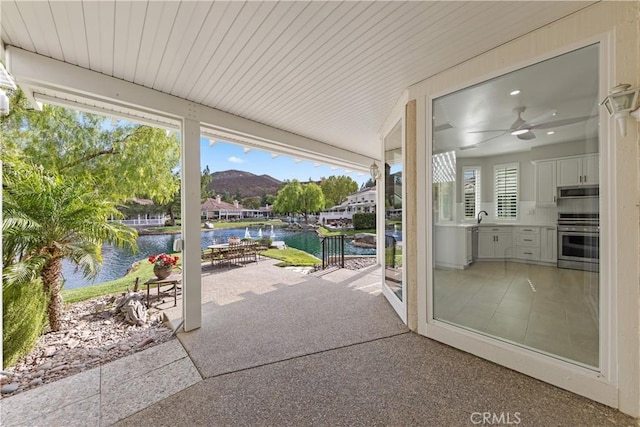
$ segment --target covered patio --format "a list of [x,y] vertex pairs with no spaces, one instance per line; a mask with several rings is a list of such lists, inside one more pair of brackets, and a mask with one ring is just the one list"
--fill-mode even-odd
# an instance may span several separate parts
[[[86,404],[96,424],[154,422],[181,424],[470,424],[475,413],[521,415],[524,424],[629,424],[633,421],[595,401],[640,417],[640,257],[638,137],[640,129],[630,114],[625,133],[596,101],[589,104],[598,154],[595,168],[602,209],[601,276],[596,289],[594,363],[588,366],[438,318],[434,288],[434,225],[442,219],[456,223],[453,213],[438,216],[438,198],[446,198],[454,212],[462,199],[453,180],[448,193],[435,193],[433,159],[440,154],[434,144],[447,132],[463,135],[445,153],[462,153],[459,142],[488,133],[481,143],[504,138],[524,153],[536,149],[514,133],[542,125],[519,117],[526,109],[555,116],[555,107],[538,100],[538,87],[556,79],[553,73],[525,79],[529,91],[514,87],[449,105],[452,115],[469,111],[468,123],[452,122],[448,114],[434,113],[435,100],[587,46],[597,46],[593,97],[602,99],[619,82],[640,87],[640,31],[637,2],[436,2],[335,2],[3,1],[0,57],[35,109],[49,103],[159,127],[181,135],[183,301],[174,317],[180,319],[180,345],[166,354],[176,354],[154,378],[180,385],[179,390],[157,385],[122,402],[114,391],[112,398],[127,409],[121,414],[108,404],[107,366],[93,374],[92,391],[60,413],[49,407],[54,420],[73,420]],[[228,304],[209,300],[200,262],[200,139],[218,140],[371,175],[376,182],[378,268],[360,276],[341,271],[320,278],[279,275],[261,296],[228,294]],[[403,238],[395,291],[384,282],[385,205],[394,205],[401,192],[400,211],[393,212]],[[508,226],[539,209],[533,196],[520,200],[515,187],[514,201],[530,203]],[[533,169],[531,160],[518,153],[508,170]],[[488,184],[486,206],[494,205],[491,173],[482,182]],[[481,164],[486,156],[471,157],[478,144],[466,144],[466,156]],[[125,369],[144,391],[144,377],[126,365]],[[233,280],[246,286],[262,282],[262,276]],[[510,156],[497,144],[481,146]],[[575,95],[552,91],[565,101]],[[160,402],[142,399],[154,393]],[[582,71],[572,63],[569,71]]]
[[2,426],[35,425],[101,426],[229,425],[473,425],[488,413],[527,425],[631,425],[634,421],[614,410],[408,331],[380,293],[378,266],[357,271],[337,270],[320,277],[274,267],[272,261],[262,260],[261,264],[231,271],[203,273],[203,324],[197,331],[178,333],[178,339],[71,377],[2,400]]

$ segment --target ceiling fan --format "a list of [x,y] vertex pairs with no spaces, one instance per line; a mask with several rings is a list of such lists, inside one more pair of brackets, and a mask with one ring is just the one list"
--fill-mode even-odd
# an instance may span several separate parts
[[521,116],[527,108],[525,106],[517,107],[513,110],[517,115],[516,119],[508,129],[491,129],[475,131],[468,131],[468,133],[476,133],[499,132],[499,134],[471,145],[460,147],[460,150],[465,150],[475,148],[479,145],[503,136],[508,133],[516,137],[521,140],[528,140],[535,139],[536,135],[532,131],[536,129],[546,129],[564,126],[587,120],[597,116],[584,116],[558,120],[546,121],[557,115],[556,109],[549,111],[529,121],[523,119]]

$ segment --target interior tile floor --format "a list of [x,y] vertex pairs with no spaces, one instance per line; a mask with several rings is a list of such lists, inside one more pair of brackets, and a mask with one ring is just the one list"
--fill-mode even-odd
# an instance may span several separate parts
[[522,263],[498,261],[478,261],[465,270],[454,270],[438,269],[434,270],[434,314],[435,318],[552,355],[597,368],[599,361],[598,293],[599,285],[599,273]]

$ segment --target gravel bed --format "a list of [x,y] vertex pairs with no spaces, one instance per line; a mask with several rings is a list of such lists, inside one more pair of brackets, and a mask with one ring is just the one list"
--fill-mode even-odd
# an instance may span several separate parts
[[104,296],[66,306],[63,314],[61,331],[42,334],[32,351],[18,360],[16,364],[0,372],[0,393],[4,398],[48,383],[53,382],[165,342],[175,338],[171,329],[164,325],[161,312],[153,308],[147,311],[147,321],[139,327],[127,324],[122,313],[116,313],[115,308],[118,301],[115,297]]

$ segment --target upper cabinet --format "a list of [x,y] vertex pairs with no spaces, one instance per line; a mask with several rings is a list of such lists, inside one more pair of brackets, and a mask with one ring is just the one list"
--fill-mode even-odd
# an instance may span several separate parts
[[595,185],[599,184],[599,156],[595,154],[557,160],[557,186],[561,187],[566,186]]
[[535,163],[535,194],[536,206],[544,207],[545,206],[556,206],[557,193],[557,161],[555,160],[539,161]]

